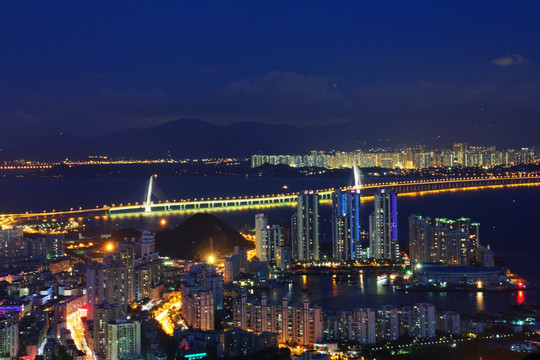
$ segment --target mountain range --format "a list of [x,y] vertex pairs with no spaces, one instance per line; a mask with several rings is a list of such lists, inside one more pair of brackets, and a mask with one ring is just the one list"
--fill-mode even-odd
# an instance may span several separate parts
[[[443,133],[435,131],[437,124],[423,124],[413,123],[403,128],[373,122],[349,123],[336,124],[322,127],[312,127],[302,128],[290,125],[276,125],[254,122],[241,122],[228,125],[218,125],[196,119],[183,118],[143,129],[130,129],[90,139],[60,135],[16,145],[0,151],[0,160],[11,160],[20,159],[40,161],[57,161],[67,159],[84,159],[91,155],[104,155],[115,158],[163,158],[239,157],[245,157],[256,153],[269,154],[304,154],[311,150],[330,150],[349,151],[361,148],[395,146],[403,142],[410,145],[421,144],[438,147],[449,147],[453,141],[468,141],[475,145],[524,146],[532,146],[539,140],[536,132],[529,132],[527,138],[513,139],[506,144],[497,143],[501,132],[508,134],[516,133],[511,124],[504,124],[496,127],[475,125],[473,130],[457,126],[453,130]],[[519,144],[520,140],[528,143]]]
[[122,157],[137,158],[161,158],[169,156],[175,158],[230,156],[248,156],[255,153],[304,153],[315,148],[323,150],[342,147],[345,142],[353,149],[359,146],[352,135],[346,131],[344,126],[317,128],[300,128],[289,125],[273,125],[255,122],[241,122],[228,125],[218,125],[195,119],[182,118],[144,129],[131,129],[90,139],[71,137],[67,135],[59,135],[17,145],[0,151],[0,159],[5,160],[23,159],[30,160],[48,160],[83,159],[91,155],[105,155],[116,158]]

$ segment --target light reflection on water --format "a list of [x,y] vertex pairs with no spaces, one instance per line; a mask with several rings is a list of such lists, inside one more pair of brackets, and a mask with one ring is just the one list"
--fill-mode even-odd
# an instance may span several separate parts
[[516,300],[518,304],[521,304],[525,302],[525,292],[523,290],[519,290],[517,294]]
[[398,306],[411,305],[415,303],[426,302],[433,303],[439,310],[452,310],[467,313],[504,311],[507,304],[514,304],[520,301],[520,297],[524,296],[523,292],[511,293],[504,292],[500,293],[494,292],[463,292],[459,291],[449,292],[407,292],[395,290],[378,281],[376,275],[360,274],[357,282],[351,281],[340,281],[338,277],[334,277],[329,274],[320,274],[316,275],[296,275],[292,276],[294,283],[278,288],[264,290],[272,301],[281,301],[284,295],[288,295],[292,301],[301,302],[305,295],[309,296],[311,302],[320,305],[326,310],[336,311],[343,310],[348,310],[358,307],[376,307],[386,304]]
[[478,312],[482,312],[485,311],[484,296],[482,295],[484,295],[482,291],[478,291],[476,294],[476,304],[477,310]]

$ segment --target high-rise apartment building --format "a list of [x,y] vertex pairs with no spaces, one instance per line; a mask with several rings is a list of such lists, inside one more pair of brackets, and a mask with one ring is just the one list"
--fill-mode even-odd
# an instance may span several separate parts
[[233,301],[233,327],[239,328],[257,334],[268,332],[279,333],[281,342],[290,344],[294,343],[304,345],[312,345],[323,340],[323,310],[318,306],[312,306],[308,299],[304,299],[303,304],[291,304],[286,296],[281,303],[276,303],[268,301],[266,295],[262,295],[261,299],[248,298],[246,294],[242,294],[240,298]]
[[370,240],[370,253],[372,258],[379,259],[383,259],[395,261],[398,258],[399,250],[397,226],[397,193],[384,189],[380,189],[374,196],[374,211],[370,216],[369,224]]
[[460,312],[448,311],[437,312],[437,330],[448,334],[459,335],[461,334],[460,316]]
[[262,214],[255,214],[255,228],[256,250],[256,257],[261,260],[266,261],[267,247],[267,243],[266,245],[264,236],[263,232],[268,225],[268,219],[266,215]]
[[225,284],[229,284],[234,281],[235,278],[239,275],[240,271],[240,260],[238,255],[233,255],[231,256],[230,256],[225,259],[223,276],[223,280]]
[[109,322],[115,321],[121,317],[120,310],[117,306],[105,303],[95,306],[93,317],[93,348],[95,355],[99,358],[105,358],[107,354]]
[[242,272],[247,272],[248,262],[247,252],[247,248],[242,246],[235,246],[234,249],[234,255],[238,255],[239,257],[239,271]]
[[198,290],[194,290],[190,292],[182,292],[182,313],[187,325],[194,329],[209,330],[214,330],[215,309],[214,302],[214,294],[210,291]]
[[192,266],[189,271],[182,276],[181,291],[181,300],[182,304],[181,309],[182,314],[189,327],[205,330],[214,330],[214,311],[223,309],[223,280],[222,275],[217,272],[215,266],[204,264]]
[[280,269],[286,269],[290,267],[291,265],[291,248],[288,246],[279,246],[278,248],[277,246],[276,259],[276,267]]
[[431,222],[429,218],[427,218],[413,214],[409,218],[409,255],[411,262],[420,263],[427,263],[431,262],[431,259],[435,257],[436,249],[432,246]]
[[347,311],[339,312],[337,316],[338,320],[337,340],[344,341],[342,340],[356,341],[362,344],[376,344],[376,313],[375,309],[365,308],[359,308],[351,311]]
[[283,228],[278,225],[274,225],[270,226],[267,226],[263,229],[262,234],[263,251],[261,253],[260,261],[267,261],[271,263],[271,264],[275,264],[277,259],[277,248],[283,245]]
[[291,234],[292,254],[293,260],[302,262],[319,261],[319,195],[312,191],[305,190],[298,196],[297,203],[297,212],[292,216],[291,225]]
[[107,360],[135,359],[141,355],[141,335],[140,322],[133,320],[116,320],[108,323],[107,338],[108,338],[107,345]]
[[24,258],[26,255],[26,243],[23,234],[23,228],[16,226],[7,226],[1,225],[0,232],[0,261],[12,261],[18,259]]
[[461,218],[457,220],[438,218],[432,221],[431,219],[413,214],[409,218],[409,246],[411,263],[441,263],[449,265],[463,265],[480,264],[484,262],[480,257],[479,230],[480,223],[471,223],[469,218]]
[[115,258],[106,258],[103,263],[89,262],[86,267],[86,284],[88,304],[88,318],[93,318],[93,312],[96,305],[106,302],[106,303],[118,306],[123,314],[127,314],[128,305],[134,300],[135,296],[134,291],[133,268],[128,266],[119,259]]
[[360,222],[360,195],[358,191],[354,189],[347,191],[343,191],[338,189],[333,193],[332,202],[332,220],[333,252],[334,259],[340,261],[357,260],[361,258],[362,252]]
[[399,311],[399,330],[400,335],[406,335],[411,337],[426,338],[434,338],[437,325],[437,320],[435,311],[435,307],[431,304],[425,303],[419,303],[412,306],[404,306]]
[[376,318],[376,331],[377,341],[393,341],[397,340],[399,335],[398,330],[399,330],[398,323],[398,308],[391,305],[385,305],[377,309]]
[[146,230],[145,229],[139,239],[137,239],[136,244],[135,252],[136,256],[141,257],[145,255],[149,255],[155,253],[155,235]]
[[19,329],[17,323],[12,323],[3,317],[0,321],[0,356],[5,356],[9,358],[14,358],[18,355],[19,347]]

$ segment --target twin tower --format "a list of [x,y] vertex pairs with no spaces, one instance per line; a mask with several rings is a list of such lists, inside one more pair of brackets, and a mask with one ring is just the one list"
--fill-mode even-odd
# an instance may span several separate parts
[[[353,187],[347,190],[336,189],[332,196],[332,229],[333,259],[340,262],[372,259],[396,261],[399,251],[397,228],[397,193],[380,188],[374,196],[374,210],[369,217],[369,239],[361,229],[361,218],[360,179],[358,167],[354,166],[353,171],[355,180]],[[261,260],[279,265],[281,254],[290,250],[291,260],[295,262],[315,262],[321,260],[319,232],[319,196],[316,192],[305,190],[298,195],[296,212],[291,216],[290,237],[290,242],[285,243],[283,239],[283,230],[279,225],[269,226],[267,218],[264,214],[257,214],[255,218],[257,257]]]
[[361,208],[360,193],[356,188],[344,191],[338,189],[333,193],[332,202],[332,226],[333,256],[335,261],[358,261],[370,259],[397,261],[399,251],[397,224],[397,193],[384,189],[379,189],[374,196],[374,210],[369,217],[369,235],[363,234],[361,230],[360,212]]

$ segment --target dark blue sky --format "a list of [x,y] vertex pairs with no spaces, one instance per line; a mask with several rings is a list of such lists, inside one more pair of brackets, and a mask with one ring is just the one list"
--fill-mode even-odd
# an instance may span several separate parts
[[145,127],[182,117],[193,117],[224,124],[240,121],[295,124],[301,126],[351,123],[379,123],[409,132],[428,126],[433,134],[457,128],[473,132],[486,127],[498,129],[503,143],[509,137],[532,142],[531,129],[539,129],[540,115],[540,1],[414,1],[343,1],[174,1],[170,2],[138,1],[2,1],[0,6],[0,120],[4,130],[0,136],[0,149],[16,140],[59,133],[82,136],[94,136],[133,127]]

